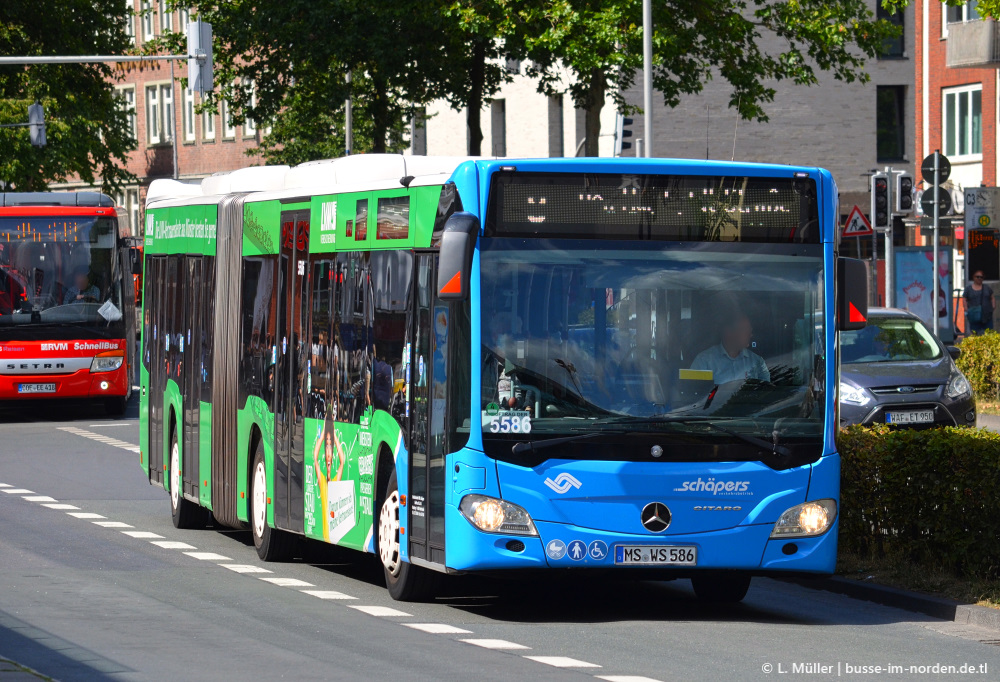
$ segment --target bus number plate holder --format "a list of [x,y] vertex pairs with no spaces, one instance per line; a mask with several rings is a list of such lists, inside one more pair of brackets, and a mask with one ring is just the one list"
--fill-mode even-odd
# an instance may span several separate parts
[[56,393],[56,387],[55,383],[24,383],[18,385],[18,393]]
[[622,565],[663,566],[668,565],[681,565],[692,566],[697,565],[697,546],[659,546],[637,545],[615,545],[615,565]]

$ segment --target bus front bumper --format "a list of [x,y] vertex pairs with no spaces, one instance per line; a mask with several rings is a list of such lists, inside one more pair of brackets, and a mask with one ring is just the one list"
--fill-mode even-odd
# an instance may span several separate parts
[[114,371],[93,373],[88,369],[82,369],[70,374],[51,375],[0,375],[0,400],[44,399],[59,398],[87,398],[120,397],[128,394],[129,387],[126,365]]

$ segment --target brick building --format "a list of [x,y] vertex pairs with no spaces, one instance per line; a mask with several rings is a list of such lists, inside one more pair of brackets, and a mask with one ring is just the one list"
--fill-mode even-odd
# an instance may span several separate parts
[[[133,230],[142,230],[140,216],[146,189],[153,180],[161,178],[198,179],[215,173],[262,163],[258,156],[247,157],[247,151],[257,148],[261,134],[252,121],[236,127],[231,122],[224,104],[218,113],[196,113],[195,109],[201,100],[198,94],[181,86],[180,79],[187,76],[187,61],[170,62],[169,61],[122,63],[115,66],[113,85],[120,95],[122,106],[131,112],[131,125],[138,147],[128,156],[127,169],[137,177],[137,183],[125,189],[115,200],[128,209]],[[187,10],[168,11],[166,0],[123,0],[134,12],[127,29],[133,44],[139,47],[168,30],[183,31],[190,18]],[[57,189],[78,189],[81,184],[70,182]],[[146,8],[153,11],[141,14]]]

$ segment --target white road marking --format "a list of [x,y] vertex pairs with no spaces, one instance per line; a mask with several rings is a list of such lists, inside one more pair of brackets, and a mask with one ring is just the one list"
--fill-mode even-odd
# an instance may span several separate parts
[[102,515],[94,513],[88,512],[68,512],[68,515],[80,519],[105,519],[106,517]]
[[405,626],[431,634],[472,634],[470,631],[450,625],[441,623],[401,623]]
[[340,592],[331,590],[303,590],[300,592],[325,600],[354,600],[357,598]]
[[164,536],[154,533],[146,531],[122,531],[122,533],[130,537],[141,539],[163,539]]
[[653,678],[641,676],[636,676],[620,675],[616,676],[612,675],[613,676],[595,676],[597,679],[604,680],[608,682],[661,682]]
[[196,550],[197,548],[187,543],[178,541],[164,540],[154,540],[149,543],[165,549],[173,549]]
[[220,561],[232,561],[232,559],[223,555],[211,552],[195,552],[189,551],[183,553],[186,555],[199,560]]
[[501,650],[505,649],[514,650],[526,650],[531,648],[520,644],[500,639],[461,639],[462,642],[489,649]]
[[238,573],[272,573],[272,571],[255,565],[237,564],[218,564],[218,565]]
[[93,523],[96,525],[107,528],[134,528],[129,524],[117,521],[94,521]]
[[108,422],[104,423],[94,424],[89,425],[90,428],[109,427],[123,427],[132,426],[132,424],[124,423],[115,423]]
[[372,616],[381,617],[411,617],[411,614],[388,607],[379,606],[352,605],[348,607]]
[[284,587],[317,587],[314,584],[301,580],[293,578],[273,577],[261,577],[260,580]]
[[6,489],[6,488],[2,490],[4,493],[11,494],[31,495],[35,492],[30,490],[21,488],[14,488]]
[[103,443],[115,447],[133,452],[140,452],[139,446],[116,438],[74,427],[58,427],[63,431]]
[[29,496],[23,497],[23,499],[30,502],[34,502],[38,503],[43,502],[57,502],[56,499],[49,496],[39,495]]
[[1,483],[0,484],[0,489],[5,488],[13,487],[11,484]]
[[571,658],[559,656],[525,656],[524,658],[555,667],[568,668],[599,668],[602,666],[599,665]]
[[76,506],[68,504],[58,503],[45,503],[40,506],[56,510],[79,510],[80,508]]

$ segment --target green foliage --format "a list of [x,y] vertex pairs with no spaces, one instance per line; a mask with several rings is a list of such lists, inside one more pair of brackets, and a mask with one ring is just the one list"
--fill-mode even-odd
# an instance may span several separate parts
[[842,459],[840,546],[846,552],[864,556],[902,556],[915,563],[955,570],[968,576],[993,577],[1000,575],[1000,536],[995,529],[1000,512],[1000,434],[981,429],[945,428],[927,430],[891,429],[883,424],[869,428],[853,426],[841,431],[837,440]]
[[972,386],[974,394],[978,399],[993,402],[1000,402],[1000,334],[988,329],[984,334],[969,336],[962,341],[961,347],[962,353],[956,361],[958,367],[967,378]]
[[[31,147],[27,127],[0,128],[0,178],[11,191],[42,191],[52,182],[60,182],[75,174],[92,184],[99,176],[103,191],[111,192],[134,179],[124,168],[127,153],[136,147],[128,128],[128,117],[118,106],[113,87],[109,82],[111,70],[107,64],[67,64],[63,65],[0,66],[0,124],[27,123],[27,107],[38,99],[45,108],[47,146],[40,148]],[[0,56],[86,55],[123,54],[129,45],[125,30],[126,7],[121,0],[97,0],[68,2],[57,0],[4,0],[0,21]]]

